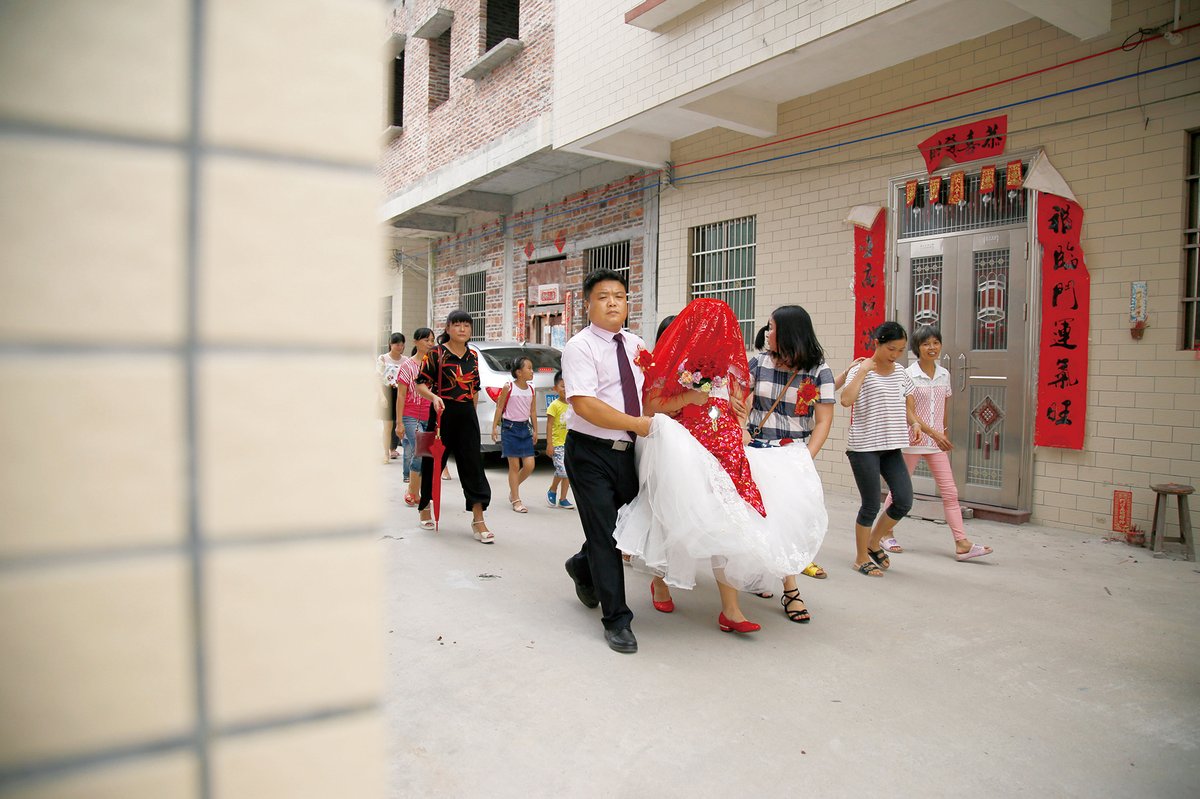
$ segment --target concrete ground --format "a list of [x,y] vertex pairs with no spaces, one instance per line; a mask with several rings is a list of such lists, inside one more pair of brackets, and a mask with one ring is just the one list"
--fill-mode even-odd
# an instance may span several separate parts
[[676,590],[673,615],[652,610],[647,577],[627,570],[627,594],[641,651],[633,656],[613,653],[604,642],[598,613],[579,604],[562,564],[583,540],[577,514],[544,506],[551,470],[544,459],[522,492],[531,513],[519,516],[508,508],[506,473],[498,461],[488,461],[494,502],[488,516],[498,543],[483,547],[471,537],[458,480],[446,481],[442,532],[419,530],[415,512],[403,505],[399,463],[380,467],[388,511],[379,547],[390,588],[387,621],[392,797],[721,797],[765,795],[815,797],[1200,797],[1200,564],[1166,558],[1093,534],[970,520],[967,535],[996,549],[994,556],[963,564],[953,560],[951,536],[945,525],[907,519],[896,531],[906,550],[882,580],[852,572],[854,496],[827,493],[831,527],[818,560],[830,573],[828,580],[799,579],[814,621],[806,626],[787,622],[777,600],[745,596],[743,610],[764,629],[747,637],[717,631],[718,597],[711,578],[691,592]]

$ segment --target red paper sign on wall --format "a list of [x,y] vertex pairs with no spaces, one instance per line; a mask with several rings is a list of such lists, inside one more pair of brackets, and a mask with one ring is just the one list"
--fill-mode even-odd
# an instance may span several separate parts
[[869,357],[873,351],[871,343],[873,331],[885,320],[886,287],[885,280],[886,211],[880,211],[870,229],[854,226],[855,261],[854,298],[855,302],[854,325],[854,357]]
[[957,163],[998,156],[1003,153],[1007,134],[1007,115],[977,121],[940,131],[921,142],[918,147],[926,163],[928,173],[933,173],[946,157]]
[[527,324],[526,311],[526,301],[523,299],[517,301],[516,306],[516,338],[518,342],[524,342],[526,338],[526,328]]
[[1086,418],[1090,283],[1081,243],[1083,212],[1078,203],[1052,194],[1038,193],[1038,241],[1042,247],[1042,289],[1035,445],[1082,450]]

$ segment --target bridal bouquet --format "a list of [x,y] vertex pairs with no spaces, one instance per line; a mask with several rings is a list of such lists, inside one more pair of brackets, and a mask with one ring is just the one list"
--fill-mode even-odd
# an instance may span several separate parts
[[708,394],[714,388],[721,388],[725,387],[727,379],[725,375],[716,375],[712,373],[716,371],[715,364],[706,362],[702,359],[697,359],[690,362],[685,362],[678,375],[678,382],[687,389],[695,389]]

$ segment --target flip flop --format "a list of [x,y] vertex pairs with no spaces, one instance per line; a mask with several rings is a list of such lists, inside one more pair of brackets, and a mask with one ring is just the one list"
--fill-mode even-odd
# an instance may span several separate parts
[[884,538],[880,543],[882,549],[890,553],[900,553],[904,552],[903,548],[894,537]]
[[868,547],[868,554],[872,561],[885,571],[890,568],[890,558],[882,549],[876,550],[870,550]]
[[994,551],[989,547],[977,544],[973,544],[970,550],[965,553],[956,553],[956,560],[961,561],[966,561],[990,554]]
[[814,562],[809,564],[801,573],[806,576],[812,577],[818,579],[826,579],[828,576],[827,572],[821,567]]

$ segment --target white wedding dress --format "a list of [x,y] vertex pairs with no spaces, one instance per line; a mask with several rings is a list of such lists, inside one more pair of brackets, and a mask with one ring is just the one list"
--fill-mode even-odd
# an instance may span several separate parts
[[695,586],[697,569],[712,570],[725,583],[743,591],[777,590],[782,577],[798,574],[815,559],[829,525],[821,481],[806,447],[801,442],[784,447],[748,448],[746,454],[766,511],[765,519],[740,496],[729,475],[717,459],[687,429],[667,415],[654,415],[649,436],[638,438],[635,447],[640,489],[636,500],[620,509],[614,536],[619,550],[632,556],[634,564],[661,576],[672,587],[691,589]]

